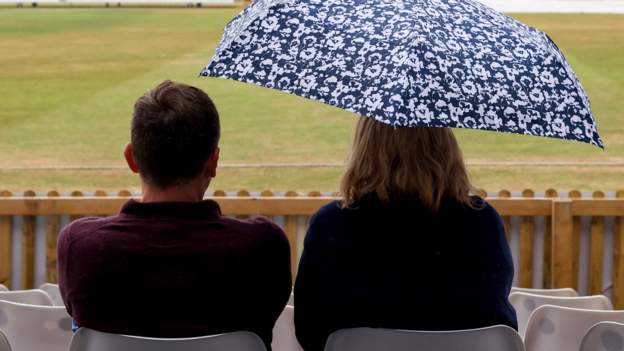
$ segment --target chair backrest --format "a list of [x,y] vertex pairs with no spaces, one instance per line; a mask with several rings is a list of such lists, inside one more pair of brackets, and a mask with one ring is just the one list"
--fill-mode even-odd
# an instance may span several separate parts
[[61,296],[59,286],[56,284],[48,283],[44,283],[38,288],[40,289],[47,293],[51,298],[53,302],[54,306],[64,306],[64,303]]
[[0,351],[11,351],[11,347],[7,338],[5,334],[0,330]]
[[275,324],[273,331],[273,338],[271,346],[273,351],[304,351],[296,338],[294,323],[294,307],[287,304]]
[[583,309],[604,310],[612,310],[613,307],[610,301],[606,296],[600,295],[577,297],[570,297],[550,296],[531,294],[520,292],[515,292],[508,297],[516,312],[518,323],[518,333],[524,338],[526,327],[531,314],[536,308],[545,305],[551,305]]
[[0,284],[0,291],[9,291],[8,287],[4,286],[6,285]]
[[80,328],[75,334],[71,342],[70,351],[163,351],[167,350],[184,351],[194,351],[198,350],[205,351],[266,351],[263,341],[254,333],[243,331],[207,336],[188,338],[179,338],[171,339],[142,337],[107,333],[101,332],[86,328]]
[[42,306],[23,304],[5,301],[0,301],[0,330],[4,332],[14,351],[31,350],[62,351],[66,351],[68,347],[72,336],[71,327],[71,319],[64,307],[52,306]]
[[490,327],[476,329],[452,331],[417,331],[363,328],[343,329],[335,332],[330,335],[325,347],[325,351],[378,351],[382,350],[403,351],[455,351],[459,350],[466,351],[523,351],[524,347],[521,339],[515,330],[506,326],[498,325]]
[[583,338],[590,327],[599,322],[605,321],[624,322],[624,311],[609,311],[578,309],[566,307],[548,305],[544,305],[536,309],[531,316],[527,325],[524,342],[527,351],[562,351],[579,350]]
[[42,290],[38,289],[32,289],[30,290],[0,291],[0,300],[14,302],[18,303],[35,305],[44,306],[53,306],[54,304],[52,299],[47,293]]
[[624,324],[615,322],[600,322],[590,328],[584,337],[581,344],[580,351],[624,351]]
[[512,287],[510,293],[521,292],[540,295],[553,296],[572,297],[579,296],[577,291],[571,288],[547,289],[538,289],[526,288]]

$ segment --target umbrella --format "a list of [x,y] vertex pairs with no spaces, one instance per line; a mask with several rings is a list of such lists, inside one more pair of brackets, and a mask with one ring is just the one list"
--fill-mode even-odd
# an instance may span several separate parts
[[200,74],[204,76],[222,77],[276,89],[342,108],[396,127],[430,126],[437,127],[470,128],[576,140],[604,147],[593,118],[589,101],[580,83],[559,49],[546,34],[472,0],[256,0],[229,23],[212,59]]

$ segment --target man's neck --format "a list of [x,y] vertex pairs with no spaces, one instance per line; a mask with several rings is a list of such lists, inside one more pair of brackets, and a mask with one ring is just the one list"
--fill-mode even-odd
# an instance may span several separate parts
[[193,184],[187,184],[179,186],[174,186],[164,189],[163,189],[143,184],[143,191],[142,202],[146,203],[151,202],[193,202],[202,201],[205,191]]

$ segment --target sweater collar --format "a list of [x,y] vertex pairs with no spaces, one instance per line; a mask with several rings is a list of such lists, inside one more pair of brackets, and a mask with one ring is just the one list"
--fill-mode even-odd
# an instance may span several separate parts
[[157,202],[143,203],[130,198],[122,207],[120,214],[125,215],[144,217],[163,217],[186,218],[213,218],[221,216],[221,210],[219,204],[213,200],[204,200],[196,202]]

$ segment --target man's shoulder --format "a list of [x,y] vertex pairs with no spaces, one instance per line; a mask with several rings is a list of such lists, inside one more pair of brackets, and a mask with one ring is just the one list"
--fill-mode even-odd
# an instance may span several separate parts
[[108,247],[116,247],[115,243],[111,242],[111,236],[106,234],[102,228],[116,221],[116,217],[85,217],[73,221],[63,228],[60,232],[57,241],[57,246],[59,262],[67,261],[71,257],[79,260],[83,260],[87,258],[101,258],[101,253]]
[[100,228],[117,220],[117,216],[111,216],[109,217],[85,217],[75,220],[71,222],[61,230],[59,236],[59,240],[79,239],[87,235],[92,235],[95,233],[97,233]]
[[222,217],[223,226],[229,227],[229,229],[242,235],[248,235],[262,239],[285,239],[286,236],[282,228],[269,218],[262,216],[256,216],[246,219],[238,219],[230,217]]

